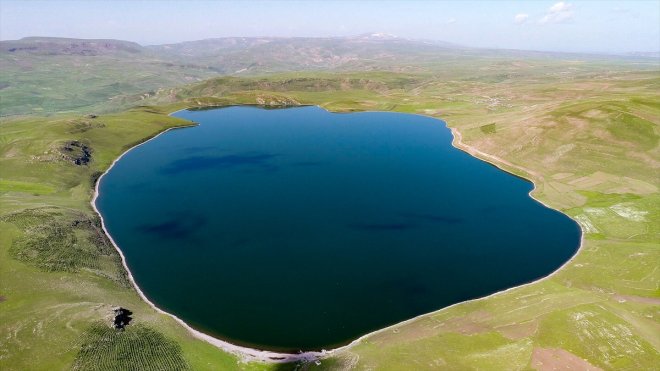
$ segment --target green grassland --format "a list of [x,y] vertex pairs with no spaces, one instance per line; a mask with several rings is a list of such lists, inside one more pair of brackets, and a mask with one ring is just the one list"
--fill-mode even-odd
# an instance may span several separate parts
[[[654,65],[619,62],[531,59],[520,60],[503,58],[469,65],[429,68],[421,72],[288,73],[247,78],[224,77],[160,91],[133,103],[136,108],[94,117],[72,113],[43,117],[4,118],[0,127],[0,370],[42,369],[169,369],[458,369],[529,369],[572,364],[579,370],[591,366],[606,369],[654,369],[660,361],[660,147],[660,70]],[[573,217],[585,231],[583,247],[575,258],[550,278],[480,300],[463,303],[372,334],[358,344],[321,360],[321,364],[279,365],[245,362],[194,338],[173,320],[150,309],[127,283],[116,253],[109,244],[90,205],[95,180],[124,150],[171,127],[192,124],[166,115],[184,107],[226,106],[235,104],[256,104],[269,107],[317,104],[331,111],[379,110],[423,114],[444,119],[460,138],[455,145],[510,172],[535,181],[533,197]],[[134,311],[134,322],[123,333],[109,328],[112,307],[121,306]],[[89,150],[92,160],[85,164],[75,164],[81,153],[64,149],[75,141]]]
[[217,75],[215,71],[204,67],[170,63],[154,56],[142,53],[118,53],[94,55],[60,54],[34,54],[22,52],[9,53],[1,52],[0,57],[0,116],[6,116],[26,114],[49,114],[57,112],[74,112],[89,111],[104,112],[108,110],[128,107],[127,100],[134,100],[154,92],[158,88],[188,83]]

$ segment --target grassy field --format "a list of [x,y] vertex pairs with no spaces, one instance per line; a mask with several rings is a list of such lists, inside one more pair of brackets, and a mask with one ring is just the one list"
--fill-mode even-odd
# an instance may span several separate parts
[[[61,114],[49,118],[33,117],[2,120],[0,133],[0,369],[144,369],[148,365],[163,369],[436,369],[549,369],[563,364],[579,369],[654,369],[660,360],[660,195],[658,191],[660,171],[660,70],[628,63],[528,60],[502,60],[472,70],[414,73],[285,74],[252,78],[221,78],[163,91],[139,102],[145,106],[93,118],[79,114]],[[585,231],[583,247],[575,258],[551,278],[484,299],[456,305],[371,335],[358,344],[322,360],[320,365],[271,365],[244,362],[194,338],[168,317],[155,312],[128,286],[116,254],[110,247],[89,204],[95,179],[127,148],[168,128],[187,123],[166,114],[182,107],[255,103],[266,106],[317,104],[331,111],[380,110],[424,114],[444,119],[460,139],[455,145],[506,170],[535,181],[533,197],[575,218]],[[134,311],[134,322],[122,333],[108,328],[115,305]]]

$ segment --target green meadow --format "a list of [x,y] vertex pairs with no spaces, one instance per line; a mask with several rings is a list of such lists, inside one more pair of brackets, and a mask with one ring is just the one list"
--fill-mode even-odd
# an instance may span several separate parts
[[[0,129],[0,370],[106,369],[197,369],[353,369],[357,370],[446,369],[532,369],[570,364],[581,370],[590,367],[623,370],[654,369],[660,359],[660,151],[660,71],[653,65],[626,62],[499,58],[455,66],[425,66],[423,71],[387,72],[278,73],[249,77],[220,77],[183,86],[163,89],[129,103],[130,109],[94,110],[96,102],[81,111],[40,116],[13,116],[2,118]],[[444,119],[455,134],[455,145],[473,155],[535,183],[534,198],[573,217],[583,229],[583,246],[574,258],[549,278],[485,298],[456,305],[374,333],[352,346],[320,359],[320,363],[272,364],[246,361],[197,339],[169,317],[152,310],[131,287],[119,257],[100,227],[100,220],[90,205],[96,180],[123,151],[169,128],[193,124],[167,115],[181,108],[248,104],[270,107],[317,105],[336,112],[377,110],[422,114]],[[116,305],[133,310],[134,322],[122,332],[108,327]],[[20,104],[3,98],[3,105]]]

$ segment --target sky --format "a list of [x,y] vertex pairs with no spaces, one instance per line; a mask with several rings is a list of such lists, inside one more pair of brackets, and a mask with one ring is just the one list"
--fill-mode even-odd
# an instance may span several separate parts
[[171,43],[219,37],[236,36],[326,37],[331,36],[353,36],[367,33],[382,32],[405,38],[446,41],[467,46],[479,47],[553,51],[606,53],[660,52],[660,0],[635,1],[267,1],[60,1],[0,0],[0,40],[11,40],[29,36],[50,36],[80,38],[107,38],[134,41],[143,45]]

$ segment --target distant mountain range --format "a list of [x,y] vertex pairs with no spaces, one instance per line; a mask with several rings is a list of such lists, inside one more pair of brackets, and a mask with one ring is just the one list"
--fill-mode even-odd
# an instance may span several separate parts
[[339,68],[344,66],[360,69],[375,64],[381,66],[389,61],[401,64],[402,58],[410,62],[416,57],[423,56],[427,57],[446,55],[448,50],[468,50],[456,45],[438,42],[434,43],[400,38],[382,33],[373,33],[353,37],[323,38],[231,37],[210,39],[172,44],[143,46],[133,42],[117,40],[93,40],[41,37],[31,37],[9,41],[0,41],[0,50],[3,54],[16,55],[61,56],[108,56],[138,58],[149,58],[172,62],[174,61],[197,67],[207,68],[219,73],[231,74]]
[[477,70],[495,61],[516,60],[599,59],[603,56],[521,51],[476,49],[443,42],[412,40],[381,33],[374,33],[350,37],[309,38],[245,37],[229,37],[160,45],[143,46],[130,41],[56,38],[50,37],[29,37],[18,40],[0,41],[0,116],[35,113],[44,113],[91,108],[106,109],[123,105],[121,96],[145,93],[161,88],[182,85],[221,75],[237,76],[310,71],[390,71],[404,73],[449,73],[459,66],[471,65]]
[[76,55],[93,56],[103,54],[111,54],[124,52],[129,53],[140,53],[144,48],[140,45],[134,42],[106,39],[75,39],[48,37],[27,37],[19,40],[0,41],[0,50],[4,53],[25,53],[41,55]]

